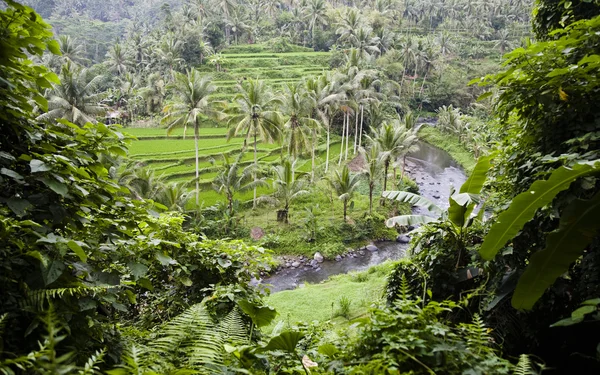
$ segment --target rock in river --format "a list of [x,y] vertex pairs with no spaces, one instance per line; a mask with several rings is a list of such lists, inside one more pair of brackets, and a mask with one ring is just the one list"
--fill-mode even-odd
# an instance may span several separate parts
[[380,250],[377,248],[378,247],[372,244],[370,244],[366,246],[366,248],[367,250],[372,252]]
[[296,261],[292,263],[291,266],[296,268],[300,266],[302,264],[298,261]]
[[313,257],[317,262],[322,263],[324,260],[324,258],[320,252],[316,252]]
[[397,242],[402,243],[409,243],[410,241],[410,237],[406,235],[399,235],[396,240]]

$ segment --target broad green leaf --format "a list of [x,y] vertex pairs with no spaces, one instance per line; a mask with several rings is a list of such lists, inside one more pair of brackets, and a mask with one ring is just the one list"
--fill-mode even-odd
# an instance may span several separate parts
[[40,160],[36,159],[32,159],[30,162],[30,166],[31,170],[32,173],[36,173],[43,172],[51,170],[51,167],[49,166],[44,162]]
[[238,305],[242,310],[245,313],[250,317],[255,325],[259,327],[263,327],[269,325],[276,316],[277,314],[276,310],[271,307],[267,306],[259,306],[249,301],[245,300],[238,301]]
[[431,201],[426,198],[419,195],[403,191],[384,191],[382,194],[383,197],[401,202],[409,203],[412,205],[421,207],[425,208],[431,212],[441,215],[443,211],[441,208]]
[[16,197],[10,197],[6,202],[6,203],[11,210],[19,217],[23,217],[26,213],[27,210],[33,206],[30,202],[24,199],[14,198]]
[[1,168],[0,170],[0,174],[4,174],[5,175],[13,178],[17,180],[21,180],[24,178],[20,174],[12,170],[5,168]]
[[146,289],[152,291],[154,290],[153,286],[150,280],[146,278],[142,278],[136,281],[137,285]]
[[220,256],[217,260],[220,266],[224,268],[227,268],[231,266],[232,265],[232,261],[228,259],[220,258]]
[[391,228],[397,225],[406,226],[424,224],[435,222],[439,221],[439,219],[432,217],[424,215],[401,215],[390,218],[386,220],[386,226]]
[[318,347],[318,352],[321,354],[325,355],[330,358],[333,359],[335,356],[339,351],[335,345],[327,343],[329,344],[324,344]]
[[304,336],[301,332],[293,331],[285,331],[279,335],[272,338],[269,342],[267,346],[263,348],[263,351],[268,351],[281,350],[290,353],[295,353],[296,347],[298,343]]
[[87,256],[82,247],[78,241],[70,240],[71,241],[67,242],[67,246],[79,257],[81,261],[85,263],[87,260]]
[[175,262],[171,257],[164,253],[160,251],[157,251],[155,254],[156,258],[163,266],[167,266],[170,264],[175,263]]
[[449,198],[450,206],[448,210],[448,218],[455,226],[459,227],[463,227],[468,221],[470,215],[475,207],[479,201],[479,199],[477,195],[466,193],[461,193],[453,195]]
[[42,266],[42,276],[45,286],[47,286],[51,284],[59,278],[62,274],[65,268],[64,264],[58,260],[54,260],[49,263],[47,267]]
[[64,197],[66,196],[68,192],[68,188],[66,184],[57,181],[53,179],[46,178],[42,178],[41,181],[52,190],[58,194]]
[[538,209],[550,203],[558,193],[568,188],[577,178],[585,176],[598,171],[600,168],[600,160],[591,162],[576,164],[572,168],[560,167],[553,172],[548,180],[539,180],[534,182],[531,186],[529,190],[516,196],[508,209],[498,216],[497,222],[491,228],[486,236],[482,245],[479,251],[482,257],[487,260],[492,259],[503,246],[510,240],[515,237],[527,222],[532,219]]
[[552,285],[557,278],[568,270],[570,265],[579,258],[586,247],[597,235],[600,228],[600,192],[590,200],[577,200],[573,202],[563,211],[558,229],[547,236],[545,249],[532,255],[528,266],[520,279],[512,299],[513,306],[518,309],[531,309],[547,288]]
[[129,270],[130,268],[131,273],[134,277],[135,280],[137,280],[146,275],[146,274],[149,269],[147,266],[141,263],[133,263],[133,262],[128,264]]
[[492,157],[490,154],[490,156],[480,157],[470,176],[460,188],[460,193],[480,194],[482,188],[486,180],[487,176],[487,172],[489,171]]
[[[477,99],[478,102],[483,100],[493,95],[493,93],[492,91],[488,91],[479,96]],[[477,82],[477,80],[473,80],[470,82],[468,83],[473,83]]]

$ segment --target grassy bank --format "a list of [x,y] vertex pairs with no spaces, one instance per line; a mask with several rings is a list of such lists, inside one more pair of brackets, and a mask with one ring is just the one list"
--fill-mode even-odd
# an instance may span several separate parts
[[[364,316],[370,307],[384,301],[384,291],[387,275],[391,272],[394,262],[385,262],[366,271],[332,276],[328,281],[322,283],[310,285],[292,290],[275,293],[266,298],[266,302],[277,310],[279,314],[276,320],[271,327],[266,327],[268,333],[276,323],[283,320],[287,324],[293,325],[297,322],[330,321],[337,326],[347,325],[357,318]],[[346,316],[341,316],[340,300],[344,297],[350,301]]]
[[471,152],[459,142],[458,138],[450,134],[443,133],[437,128],[430,126],[422,126],[419,130],[419,135],[420,139],[449,153],[455,161],[461,165],[468,175],[471,173],[476,164],[476,160]]

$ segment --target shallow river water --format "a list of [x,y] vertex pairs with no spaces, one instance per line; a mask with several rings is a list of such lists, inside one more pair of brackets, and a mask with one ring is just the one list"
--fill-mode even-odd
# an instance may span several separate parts
[[[332,275],[344,273],[351,271],[361,271],[390,259],[397,259],[404,256],[408,245],[390,241],[376,243],[378,251],[361,250],[338,261],[332,260],[325,260],[316,270],[309,266],[294,268],[284,268],[268,278],[258,281],[259,284],[269,288],[272,292],[293,289],[306,282],[311,283],[316,283],[326,280]],[[447,207],[450,194],[452,187],[459,188],[466,179],[465,173],[450,156],[447,152],[425,143],[420,143],[420,150],[407,156],[406,172],[418,183],[421,195],[433,201],[441,207]],[[415,208],[414,213],[427,214],[427,212]]]

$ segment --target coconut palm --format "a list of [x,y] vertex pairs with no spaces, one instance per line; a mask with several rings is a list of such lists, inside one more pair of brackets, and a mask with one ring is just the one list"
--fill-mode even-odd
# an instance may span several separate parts
[[[234,105],[229,122],[230,129],[228,135],[228,139],[243,134],[245,138],[244,145],[246,149],[248,139],[254,138],[254,164],[257,165],[257,140],[270,143],[280,140],[281,133],[282,116],[276,109],[281,103],[280,98],[274,96],[270,89],[265,85],[263,81],[257,79],[245,81],[243,85],[238,85],[238,93],[234,99]],[[256,186],[254,192],[253,207],[256,207]]]
[[309,0],[306,9],[309,21],[309,25],[311,36],[311,40],[313,48],[315,47],[315,32],[314,30],[317,25],[325,22],[326,18],[327,3],[323,0]]
[[212,187],[217,193],[225,195],[227,202],[229,218],[233,216],[235,194],[251,190],[258,186],[265,186],[268,184],[262,179],[255,179],[253,170],[255,166],[251,165],[242,169],[240,163],[243,156],[243,152],[238,155],[233,163],[231,163],[226,155],[223,155],[224,162],[220,172],[215,178],[212,183]]
[[131,66],[131,62],[126,50],[120,43],[116,43],[107,53],[107,58],[106,63],[109,67],[111,71],[116,73],[119,77],[123,74],[128,71],[129,67]]
[[359,150],[360,154],[365,160],[365,164],[362,171],[363,176],[367,179],[369,187],[369,214],[372,215],[372,209],[373,193],[376,183],[381,175],[381,160],[379,156],[380,152],[376,143],[367,150],[361,147]]
[[48,98],[48,111],[37,118],[40,120],[63,118],[81,126],[88,122],[96,123],[95,116],[102,115],[105,111],[105,107],[100,103],[103,97],[102,93],[97,92],[98,86],[103,77],[98,75],[93,77],[87,69],[74,66],[72,63],[68,62],[61,67],[60,84],[55,85],[47,94]]
[[140,95],[146,103],[146,109],[148,113],[154,113],[161,109],[162,109],[162,104],[166,94],[166,85],[164,80],[160,74],[156,72],[149,75],[146,80],[147,85],[140,90]]
[[167,125],[167,134],[170,134],[175,128],[184,127],[184,135],[188,126],[194,127],[195,155],[196,206],[199,206],[199,160],[198,151],[199,129],[202,120],[211,117],[218,118],[223,116],[216,108],[215,102],[210,96],[216,89],[209,76],[202,76],[196,69],[187,70],[186,74],[179,73],[175,73],[175,81],[169,87],[173,93],[173,101],[165,106],[162,111],[166,114],[161,121]]
[[384,166],[384,180],[383,191],[387,190],[387,181],[389,168],[390,164],[396,161],[398,157],[404,155],[414,149],[416,138],[415,131],[406,129],[398,120],[385,124],[370,136],[366,136],[371,146],[376,146],[380,151],[380,158]]
[[295,166],[295,162],[291,162],[290,159],[285,159],[280,166],[273,166],[273,184],[275,192],[274,197],[282,201],[284,205],[281,220],[288,224],[288,213],[291,202],[298,197],[308,193],[308,190],[305,190],[305,180],[299,179],[296,178]]
[[76,64],[82,65],[88,61],[84,56],[83,56],[85,52],[81,44],[77,43],[76,39],[68,35],[61,35],[58,40],[59,47],[61,52],[60,58],[62,59],[63,63],[67,63]]
[[168,210],[173,211],[184,212],[189,201],[191,197],[191,193],[188,189],[187,183],[168,183],[163,186],[156,196],[155,200],[168,208]]
[[495,47],[499,47],[501,56],[502,54],[503,56],[506,50],[511,48],[510,35],[509,31],[507,29],[503,29],[498,32],[498,36],[495,45]]
[[336,170],[333,175],[327,177],[330,186],[336,194],[343,204],[343,218],[346,222],[347,214],[347,207],[352,198],[355,191],[358,187],[360,182],[360,174],[351,174],[346,164],[341,169]]
[[158,176],[152,169],[137,162],[127,164],[118,179],[119,184],[128,188],[133,198],[140,200],[147,199],[157,200],[157,198],[161,195],[164,188],[164,179],[162,176]]
[[286,121],[283,127],[284,144],[287,145],[288,154],[295,157],[301,154],[310,148],[311,152],[312,166],[311,180],[314,180],[315,156],[316,143],[318,142],[317,136],[320,129],[320,123],[311,117],[316,104],[315,99],[309,95],[302,83],[298,84],[289,84],[285,86],[282,101],[281,111]]

